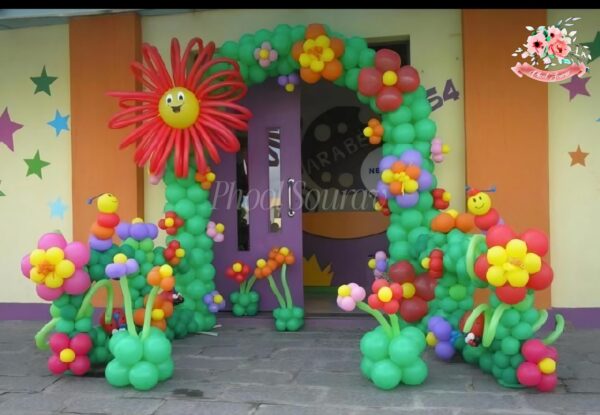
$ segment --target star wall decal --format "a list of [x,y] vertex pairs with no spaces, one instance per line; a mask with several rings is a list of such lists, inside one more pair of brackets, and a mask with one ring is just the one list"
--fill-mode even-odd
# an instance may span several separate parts
[[596,58],[600,56],[600,32],[597,32],[593,42],[583,43],[583,46],[587,46],[589,52],[591,56],[591,58],[588,63],[588,64],[595,60]]
[[12,121],[8,112],[8,107],[6,107],[4,111],[0,117],[0,143],[4,143],[10,150],[14,152],[14,146],[13,135],[15,132],[23,127],[23,125]]
[[41,159],[38,149],[32,159],[24,159],[28,167],[26,177],[33,174],[37,175],[42,180],[42,169],[50,165],[50,163]]
[[590,93],[587,91],[586,86],[587,82],[589,81],[591,77],[581,78],[577,76],[573,76],[569,82],[564,83],[560,84],[561,86],[569,91],[569,100],[571,100],[578,95],[583,95],[590,96]]
[[569,152],[569,154],[571,158],[571,162],[570,166],[573,166],[579,164],[585,167],[586,166],[585,161],[586,157],[590,154],[587,152],[583,152],[580,147],[580,145],[579,144],[576,150],[577,151]]
[[51,95],[50,86],[55,81],[59,78],[52,76],[48,76],[46,70],[45,66],[44,64],[41,75],[37,77],[29,77],[35,83],[36,87],[34,94],[41,92],[45,92],[49,96]]
[[66,210],[67,210],[67,205],[62,201],[60,197],[57,197],[53,202],[49,203],[50,211],[51,209],[50,216],[52,218],[56,217],[57,218],[64,219],[64,215]]
[[47,123],[47,124],[51,126],[55,129],[56,135],[57,136],[59,135],[62,130],[64,130],[69,131],[68,124],[69,115],[61,116],[60,112],[56,109],[55,117],[54,119]]

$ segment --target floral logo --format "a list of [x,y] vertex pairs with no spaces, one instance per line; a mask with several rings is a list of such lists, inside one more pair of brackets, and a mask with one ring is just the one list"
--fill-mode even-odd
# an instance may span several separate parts
[[[536,29],[530,25],[525,28],[531,33],[524,44],[513,52],[512,56],[519,56],[523,59],[530,59],[529,63],[517,63],[512,69],[520,78],[524,75],[536,80],[546,82],[553,82],[562,81],[576,75],[582,77],[589,69],[586,65],[591,58],[588,47],[575,43],[577,31],[568,29],[573,26],[575,21],[580,20],[580,17],[570,17],[551,26],[540,26]],[[545,70],[559,65],[570,65],[559,70],[549,71]],[[536,69],[543,65],[544,70]]]

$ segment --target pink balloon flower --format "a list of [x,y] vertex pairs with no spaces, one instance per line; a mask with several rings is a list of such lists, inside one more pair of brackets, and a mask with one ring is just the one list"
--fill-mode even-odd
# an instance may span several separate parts
[[49,340],[49,345],[53,353],[48,360],[48,367],[51,372],[56,375],[60,375],[69,369],[74,375],[81,376],[88,372],[90,368],[90,361],[87,355],[91,350],[93,345],[91,338],[87,333],[80,333],[71,338],[64,333],[54,333]]
[[517,373],[517,379],[523,385],[529,387],[535,387],[542,392],[550,392],[555,388],[557,381],[556,367],[558,358],[558,353],[554,347],[546,346],[540,339],[530,339],[523,344],[521,351],[525,361],[518,366]]

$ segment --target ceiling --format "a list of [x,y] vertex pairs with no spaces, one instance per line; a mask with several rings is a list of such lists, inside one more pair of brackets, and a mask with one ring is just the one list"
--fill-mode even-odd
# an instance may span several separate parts
[[165,15],[207,10],[208,9],[0,9],[0,30],[6,30],[36,26],[42,26],[68,23],[69,17],[130,12],[136,12],[142,16],[146,16]]

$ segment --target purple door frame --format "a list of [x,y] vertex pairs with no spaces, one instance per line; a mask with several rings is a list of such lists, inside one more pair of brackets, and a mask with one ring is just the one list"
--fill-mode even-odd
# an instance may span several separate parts
[[[260,258],[266,258],[272,247],[286,246],[292,250],[297,262],[288,268],[288,283],[296,306],[304,307],[303,277],[301,173],[300,90],[289,93],[277,84],[276,79],[270,79],[261,84],[251,87],[241,103],[252,111],[253,116],[249,123],[248,140],[249,221],[250,242],[249,251],[238,251],[237,228],[236,154],[224,154],[221,163],[215,166],[217,181],[213,187],[214,210],[211,220],[225,224],[225,240],[214,247],[214,264],[217,274],[215,279],[217,288],[227,300],[230,309],[229,294],[239,289],[239,285],[225,276],[225,269],[237,260],[247,263],[254,270],[256,261]],[[280,128],[280,158],[281,206],[282,228],[277,232],[269,233],[269,161],[268,132],[270,128]],[[279,307],[265,279],[256,282],[253,289],[261,294],[260,310],[265,311]],[[291,218],[288,214],[289,202],[288,179],[295,179],[295,185],[291,192],[292,207],[295,213]],[[279,276],[274,279],[279,283]]]

